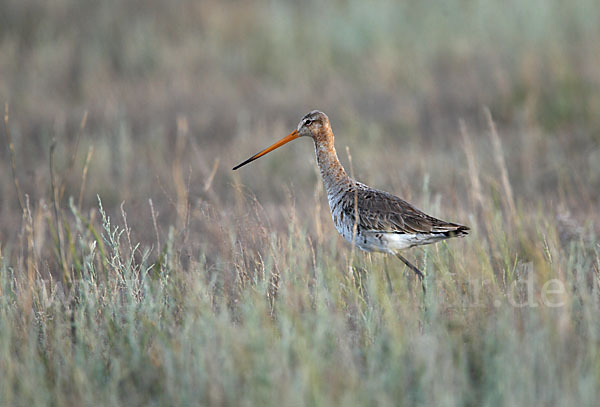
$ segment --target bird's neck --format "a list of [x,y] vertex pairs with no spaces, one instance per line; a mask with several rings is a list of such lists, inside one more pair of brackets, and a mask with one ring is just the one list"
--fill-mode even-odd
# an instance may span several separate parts
[[328,138],[314,140],[317,161],[324,184],[328,194],[342,184],[346,184],[350,182],[350,180],[338,158],[334,145],[333,137],[326,137]]

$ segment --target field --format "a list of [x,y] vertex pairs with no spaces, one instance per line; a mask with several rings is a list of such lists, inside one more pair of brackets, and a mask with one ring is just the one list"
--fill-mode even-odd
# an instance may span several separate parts
[[[0,4],[0,101],[5,112],[0,135],[0,406],[260,405],[596,406],[600,391],[600,9],[593,0],[494,1],[490,0],[290,2],[159,1],[3,0]],[[365,254],[345,243],[334,229],[310,140],[302,138],[235,172],[231,167],[291,132],[303,115],[314,108],[326,112],[332,121],[340,161],[358,180],[404,198],[434,216],[471,226],[471,235],[404,253],[426,273],[427,294],[423,295],[414,276],[398,259]],[[393,292],[386,285],[385,270],[392,276]]]

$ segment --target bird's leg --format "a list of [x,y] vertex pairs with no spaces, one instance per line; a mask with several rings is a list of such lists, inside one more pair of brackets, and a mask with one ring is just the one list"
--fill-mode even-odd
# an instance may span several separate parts
[[384,258],[384,269],[388,286],[389,292],[392,293],[394,292],[390,276],[389,275],[387,257],[387,255],[385,255]]
[[422,285],[423,292],[425,295],[426,291],[424,279],[424,275],[417,267],[412,264],[405,258],[398,253],[395,253],[398,258],[409,268],[416,273]]

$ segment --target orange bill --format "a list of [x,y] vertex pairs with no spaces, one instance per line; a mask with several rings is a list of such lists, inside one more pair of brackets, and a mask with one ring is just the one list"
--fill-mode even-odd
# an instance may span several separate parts
[[233,166],[233,170],[236,170],[241,167],[253,161],[285,144],[301,136],[299,135],[297,130],[295,130],[287,136],[260,152],[251,157],[250,158],[234,167]]

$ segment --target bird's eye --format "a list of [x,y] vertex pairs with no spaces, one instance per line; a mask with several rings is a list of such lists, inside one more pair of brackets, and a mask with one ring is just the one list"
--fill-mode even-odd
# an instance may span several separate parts
[[311,125],[313,121],[309,119],[308,118],[305,122],[306,127],[307,126]]

